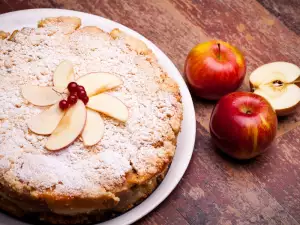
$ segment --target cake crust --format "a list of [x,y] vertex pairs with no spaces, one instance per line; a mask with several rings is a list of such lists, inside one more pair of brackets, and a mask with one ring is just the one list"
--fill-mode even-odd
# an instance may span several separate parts
[[[0,76],[3,81],[0,85],[0,103],[5,106],[0,113],[0,138],[2,143],[0,147],[0,208],[18,217],[33,215],[37,218],[55,224],[79,224],[100,221],[115,212],[124,212],[151,194],[165,174],[174,156],[182,119],[182,108],[181,97],[178,85],[161,68],[155,56],[145,43],[116,29],[108,33],[97,27],[81,27],[81,19],[74,17],[47,18],[38,22],[38,28],[24,28],[9,35],[0,31]],[[32,133],[25,123],[34,114],[41,112],[45,107],[34,106],[21,97],[19,86],[29,83],[44,86],[51,86],[53,70],[64,58],[73,61],[75,68],[75,77],[79,77],[92,72],[113,72],[119,74],[125,84],[108,93],[120,98],[129,109],[129,119],[125,124],[104,116],[105,130],[104,137],[96,146],[84,147],[80,138],[67,148],[55,153],[47,151],[44,147],[46,137]]]

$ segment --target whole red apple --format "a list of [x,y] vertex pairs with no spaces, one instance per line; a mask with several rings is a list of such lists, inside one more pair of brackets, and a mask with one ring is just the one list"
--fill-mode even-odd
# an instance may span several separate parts
[[218,40],[213,40],[208,42],[202,43],[194,47],[188,54],[185,64],[184,72],[189,86],[192,93],[199,97],[211,100],[216,100],[229,93],[238,89],[242,83],[246,72],[246,65],[244,57],[238,49],[225,42]]
[[276,135],[277,127],[277,117],[271,105],[262,97],[254,93],[242,92],[235,92],[222,97],[216,105],[212,113],[210,120],[210,132],[213,140],[217,147],[232,157],[239,159],[250,159],[264,152],[274,139]]

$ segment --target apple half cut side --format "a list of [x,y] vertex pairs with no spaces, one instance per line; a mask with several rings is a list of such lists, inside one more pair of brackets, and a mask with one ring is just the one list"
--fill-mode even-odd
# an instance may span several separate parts
[[284,116],[293,113],[296,109],[300,102],[300,90],[299,86],[300,68],[293,64],[285,62],[275,62],[266,64],[258,68],[252,72],[249,78],[250,86],[252,91],[257,94],[260,95],[269,101],[278,116]]
[[75,141],[78,136],[80,135],[84,128],[86,121],[86,114],[87,116],[86,108],[84,104],[81,100],[78,100],[77,103],[67,110],[65,114],[54,131],[53,131],[46,144],[46,148],[49,150],[53,151],[60,150],[68,146]]
[[69,61],[65,60],[60,63],[56,69],[53,76],[53,83],[55,87],[62,87],[66,88],[70,82],[74,81],[74,71],[73,64]]
[[55,129],[63,117],[65,113],[64,111],[60,109],[59,104],[60,103],[57,103],[52,106],[38,115],[31,118],[28,123],[28,126],[31,131],[37,134],[44,135],[48,135],[52,133]]
[[122,101],[121,101],[117,98],[108,94],[106,94],[102,93],[97,95],[90,98],[88,104],[87,102],[87,107],[94,110],[116,119],[123,122],[126,122],[128,118],[129,114],[128,109]]
[[123,83],[122,80],[115,75],[110,73],[98,72],[100,73],[92,73],[85,75],[81,77],[76,81],[78,85],[81,85],[85,87],[86,92],[89,97],[111,89],[121,85]]
[[86,122],[84,129],[81,135],[83,142],[85,146],[92,146],[96,144],[102,139],[104,132],[104,123],[102,118],[99,113],[90,109],[87,109],[87,113]]
[[27,84],[27,85],[22,86],[21,92],[23,97],[27,100],[34,105],[39,106],[47,106],[52,105],[56,103],[63,98],[60,93],[64,90],[62,88],[52,87],[47,87],[31,85]]

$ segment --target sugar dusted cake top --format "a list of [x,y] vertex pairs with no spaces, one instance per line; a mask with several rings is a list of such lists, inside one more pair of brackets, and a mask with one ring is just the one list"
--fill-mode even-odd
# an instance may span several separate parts
[[[69,195],[92,194],[101,191],[113,192],[118,189],[123,188],[128,182],[139,183],[149,179],[162,171],[171,162],[176,146],[176,138],[179,131],[182,118],[182,105],[178,86],[160,67],[154,55],[143,42],[126,35],[117,29],[110,33],[106,33],[95,27],[86,27],[80,28],[80,20],[76,18],[60,17],[62,18],[51,18],[41,21],[38,28],[23,28],[8,39],[0,40],[0,142],[0,182],[5,185],[9,184],[18,189],[29,187],[39,192],[52,191],[57,194]],[[104,72],[117,74],[124,84],[106,92],[122,101],[128,109],[129,115],[128,119],[125,123],[101,114],[104,121],[104,132],[103,137],[99,143],[90,147],[84,146],[80,137],[69,146],[59,151],[48,151],[45,147],[48,136],[39,135],[32,132],[28,129],[28,120],[48,108],[36,106],[28,102],[21,94],[21,86],[27,84],[42,86],[53,86],[53,74],[58,65],[66,59],[74,64],[75,78],[94,72]]]

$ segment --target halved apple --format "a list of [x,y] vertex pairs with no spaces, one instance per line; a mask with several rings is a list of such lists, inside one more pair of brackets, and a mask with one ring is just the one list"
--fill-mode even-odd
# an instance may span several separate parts
[[281,116],[287,115],[295,111],[300,101],[300,90],[299,86],[300,78],[300,68],[293,64],[285,62],[273,62],[262,66],[253,71],[249,78],[250,84],[252,91],[257,94],[262,96],[268,100],[278,115]]
[[28,84],[23,86],[22,85],[22,90],[21,90],[23,97],[31,103],[38,106],[45,106],[52,105],[59,101],[63,97],[58,93],[63,90],[62,88],[37,86]]
[[59,150],[68,146],[75,141],[78,136],[80,135],[84,128],[86,121],[86,114],[87,114],[85,105],[84,104],[80,99],[76,104],[69,108],[63,117],[54,131],[53,131],[46,144],[46,148],[49,150],[54,151]]
[[53,76],[53,80],[54,86],[59,87],[67,87],[70,82],[74,81],[74,71],[73,64],[69,61],[65,60],[60,63],[56,69]]
[[87,102],[87,107],[96,111],[100,112],[118,120],[124,122],[126,122],[128,118],[128,109],[124,104],[124,103],[117,98],[108,94],[106,94],[102,93],[97,95],[90,98],[88,104]]
[[81,77],[76,81],[78,85],[81,85],[85,87],[86,92],[89,97],[100,93],[105,91],[116,87],[122,84],[122,80],[115,75],[113,74],[101,72],[102,73],[91,73]]
[[81,135],[82,138],[85,146],[91,146],[96,144],[100,141],[103,136],[104,132],[104,123],[102,118],[99,113],[90,109],[87,109],[87,114],[86,123],[83,131]]
[[60,109],[59,104],[60,103],[56,103],[48,109],[44,111],[36,116],[31,118],[28,124],[29,129],[36,134],[47,135],[51,134],[55,129],[63,117],[65,113],[64,111]]

